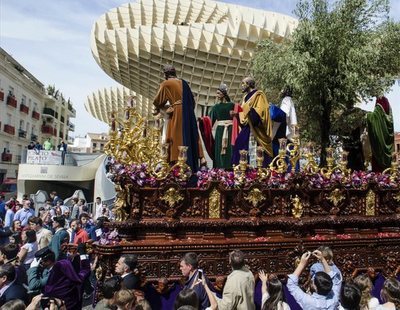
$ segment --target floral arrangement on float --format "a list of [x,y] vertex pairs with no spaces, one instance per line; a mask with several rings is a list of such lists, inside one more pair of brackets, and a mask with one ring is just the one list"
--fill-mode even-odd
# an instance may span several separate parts
[[[328,176],[321,172],[310,173],[304,172],[294,172],[280,173],[273,170],[269,171],[268,175],[260,179],[260,173],[257,168],[247,167],[244,171],[240,172],[229,170],[202,167],[196,174],[197,180],[196,187],[199,189],[207,189],[211,183],[215,182],[220,184],[222,188],[228,189],[243,188],[247,188],[254,184],[262,184],[269,188],[273,189],[277,188],[282,189],[289,188],[295,182],[300,180],[303,187],[310,189],[328,189],[339,186],[349,189],[366,189],[370,183],[381,189],[396,189],[400,188],[400,177],[392,174],[384,173],[376,173],[368,171],[353,171],[349,175],[345,175],[340,171],[334,171]],[[185,170],[185,176],[182,180],[182,170],[178,167],[172,168],[168,174],[164,179],[160,180],[152,173],[147,164],[141,164],[125,165],[116,163],[112,168],[113,174],[112,181],[123,176],[126,182],[132,184],[137,187],[146,187],[155,188],[170,183],[177,183],[184,187],[187,186],[191,174],[190,170]]]

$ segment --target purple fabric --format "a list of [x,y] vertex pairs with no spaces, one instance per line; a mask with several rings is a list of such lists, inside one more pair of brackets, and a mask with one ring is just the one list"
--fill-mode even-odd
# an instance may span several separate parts
[[81,261],[81,271],[77,273],[70,261],[65,259],[57,262],[56,263],[51,270],[49,276],[47,283],[44,289],[44,296],[60,298],[65,301],[67,309],[80,309],[82,302],[82,284],[90,272],[90,267],[89,260],[85,260]]
[[249,125],[243,126],[237,138],[234,147],[232,151],[232,164],[234,165],[238,165],[240,160],[240,155],[239,151],[242,150],[247,150],[248,152],[249,146],[250,129]]
[[291,310],[302,310],[302,309],[298,303],[295,300],[288,290],[286,285],[283,285],[284,294],[285,296],[286,302],[290,307]]
[[174,303],[177,296],[182,289],[181,285],[177,283],[174,283],[170,289],[164,294],[159,294],[151,283],[148,283],[144,289],[145,295],[145,299],[148,300],[153,310],[154,309],[174,309]]
[[380,295],[381,290],[386,279],[385,278],[381,273],[379,273],[376,278],[373,282],[373,288],[371,292],[372,296],[378,298],[379,302],[382,303],[384,303],[383,302]]
[[254,301],[256,308],[256,310],[260,310],[262,305],[262,289],[261,291],[262,285],[262,283],[259,279],[256,283],[254,294]]

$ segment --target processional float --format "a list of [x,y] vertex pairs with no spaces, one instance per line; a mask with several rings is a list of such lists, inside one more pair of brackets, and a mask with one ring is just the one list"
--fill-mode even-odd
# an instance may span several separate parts
[[[203,270],[211,279],[231,272],[227,258],[230,251],[239,248],[245,252],[250,266],[255,271],[262,269],[277,273],[288,273],[293,270],[296,259],[306,250],[312,250],[321,245],[328,245],[334,249],[337,264],[346,276],[369,265],[392,275],[400,264],[400,174],[397,161],[393,160],[392,167],[380,174],[364,171],[352,171],[347,168],[347,152],[339,152],[340,160],[336,161],[333,155],[339,151],[327,148],[327,166],[320,168],[315,159],[315,145],[309,144],[302,148],[297,127],[292,142],[281,138],[279,153],[268,167],[263,167],[264,151],[258,147],[256,154],[257,167],[249,165],[247,151],[241,151],[240,163],[231,170],[213,169],[203,169],[194,174],[186,164],[186,147],[181,145],[179,159],[173,167],[168,164],[168,145],[161,143],[161,121],[148,122],[131,107],[126,107],[124,120],[120,123],[114,115],[111,125],[110,140],[105,148],[108,155],[113,157],[113,179],[117,192],[114,208],[116,219],[110,226],[117,229],[121,240],[95,246],[100,258],[99,278],[104,278],[112,273],[116,259],[123,253],[136,253],[148,280],[154,280],[163,277],[177,280],[181,276],[178,264],[184,253],[191,251],[199,254]],[[300,159],[305,159],[301,171],[296,168]],[[191,182],[193,174],[198,181],[195,185]]]

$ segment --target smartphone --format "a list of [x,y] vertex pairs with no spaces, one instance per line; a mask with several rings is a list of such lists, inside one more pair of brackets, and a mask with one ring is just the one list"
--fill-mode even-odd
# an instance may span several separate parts
[[202,280],[203,276],[203,270],[202,269],[198,269],[198,279]]
[[49,308],[50,304],[50,298],[48,297],[42,297],[40,301],[41,308],[44,309]]

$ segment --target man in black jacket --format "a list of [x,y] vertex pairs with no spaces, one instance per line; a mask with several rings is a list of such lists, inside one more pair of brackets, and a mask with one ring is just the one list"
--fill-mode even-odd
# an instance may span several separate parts
[[137,266],[138,263],[137,256],[132,254],[124,254],[126,255],[122,255],[116,264],[115,268],[115,272],[121,276],[123,280],[122,283],[123,287],[127,289],[139,289],[140,287],[140,278],[135,274],[135,270]]
[[10,300],[21,299],[26,305],[28,297],[26,289],[20,284],[16,283],[16,271],[14,266],[8,263],[0,266],[0,307]]

